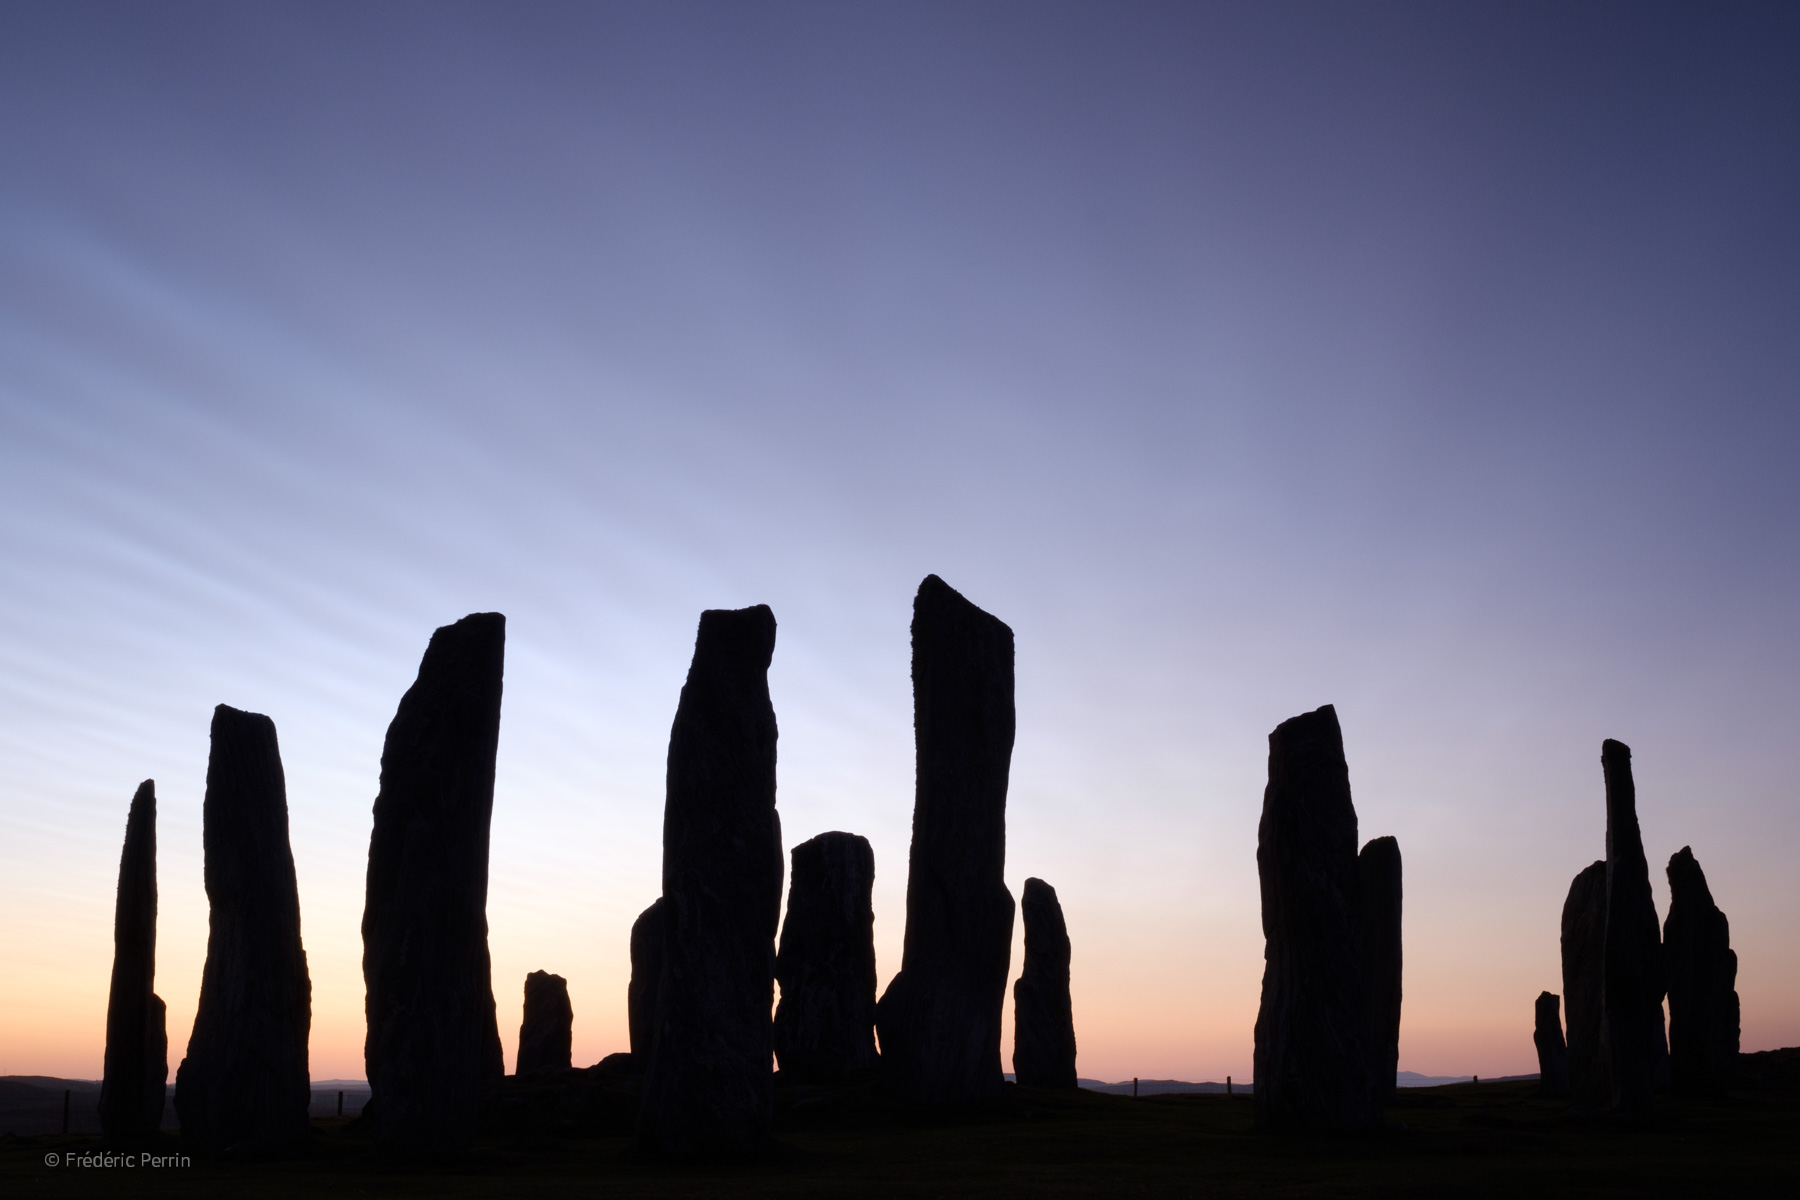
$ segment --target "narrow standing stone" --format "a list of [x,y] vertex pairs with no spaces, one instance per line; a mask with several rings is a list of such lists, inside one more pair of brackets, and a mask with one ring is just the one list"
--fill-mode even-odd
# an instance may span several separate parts
[[634,1068],[641,1072],[647,1064],[654,1038],[656,1003],[662,975],[665,942],[664,901],[659,897],[633,923],[630,938],[631,977],[628,986],[628,1029]]
[[310,982],[301,936],[301,920],[294,863],[290,847],[285,782],[275,727],[270,718],[220,705],[214,711],[203,820],[205,884],[210,906],[208,947],[193,1033],[177,1076],[175,1102],[185,1142],[211,1149],[272,1146],[304,1140],[309,1134],[310,1076],[309,1072]]
[[1605,944],[1607,901],[1605,861],[1596,861],[1574,877],[1562,913],[1560,939],[1571,1097],[1576,1106],[1592,1110],[1604,1109],[1612,1103],[1613,1090],[1605,1012]]
[[794,847],[789,897],[775,968],[781,994],[774,1018],[774,1048],[783,1075],[814,1082],[836,1081],[852,1071],[874,1068],[878,1062],[874,1036],[876,970],[873,937],[872,887],[875,861],[867,838],[844,832],[827,832]]
[[1543,1095],[1555,1098],[1565,1097],[1570,1093],[1569,1056],[1563,1033],[1560,1012],[1560,996],[1544,990],[1535,1001],[1535,1021],[1534,1038],[1540,1070],[1540,1090]]
[[572,1065],[572,1010],[565,978],[542,971],[529,973],[525,980],[523,1014],[516,1063],[516,1074],[522,1077],[568,1070]]
[[652,1045],[636,1125],[639,1145],[654,1152],[682,1156],[733,1153],[756,1148],[769,1138],[773,1107],[772,1022],[774,951],[783,867],[776,799],[776,722],[766,681],[777,634],[775,620],[767,605],[738,610],[709,610],[701,615],[694,656],[673,723],[668,756],[663,858],[664,954]]
[[1360,889],[1356,821],[1337,716],[1330,705],[1281,723],[1270,735],[1269,776],[1259,828],[1258,860],[1265,939],[1265,972],[1255,1034],[1254,1102],[1257,1125],[1267,1128],[1344,1129],[1379,1125],[1381,1114],[1371,1078],[1363,977],[1358,957]]
[[1398,1044],[1402,1003],[1402,861],[1396,837],[1388,836],[1371,840],[1359,854],[1360,914],[1359,954],[1363,979],[1367,1045],[1370,1055],[1371,1083],[1378,1106],[1393,1100],[1397,1085]]
[[1684,847],[1670,859],[1667,872],[1672,897],[1663,935],[1668,978],[1670,1084],[1678,1093],[1704,1095],[1722,1093],[1733,1081],[1740,1043],[1740,1007],[1735,985],[1738,962],[1730,943],[1728,919],[1714,901],[1703,872],[1689,847]]
[[489,839],[502,694],[505,618],[499,613],[481,613],[436,630],[386,735],[370,851],[363,931],[367,1021],[365,1060],[372,1095],[366,1110],[380,1139],[420,1145],[464,1144],[474,1136],[481,1083],[505,1075],[492,991],[486,915]]
[[[114,954],[108,1004],[100,1110],[103,1140],[110,1146],[138,1143],[157,1129],[162,1111],[161,1097],[166,1078],[166,1036],[162,1055],[156,1053],[156,1033],[162,1029],[161,1004],[153,995],[157,906],[155,816],[156,802],[154,780],[145,780],[138,788],[130,805],[121,859],[115,909]],[[149,1098],[157,1096],[154,1117],[150,1111]]]
[[1003,881],[1005,854],[1005,807],[1015,726],[1013,633],[932,574],[923,581],[915,598],[912,634],[916,753],[916,787],[901,968],[877,1006],[883,1084],[894,1096],[918,1103],[964,1102],[997,1097],[1004,1084],[999,1047],[1015,905]]
[[1661,1005],[1665,989],[1660,935],[1637,818],[1629,747],[1608,738],[1601,747],[1607,806],[1607,896],[1605,956],[1605,1011],[1616,1107],[1636,1114],[1648,1111],[1656,1075],[1658,1046],[1663,1036]]
[[1024,922],[1024,966],[1014,989],[1015,1039],[1013,1062],[1017,1084],[1038,1087],[1077,1087],[1076,1046],[1070,989],[1071,945],[1062,910],[1055,889],[1041,879],[1027,878],[1020,901]]
[[168,1050],[166,1003],[153,992],[149,998],[145,1036],[145,1107],[147,1127],[151,1130],[160,1130],[167,1102]]

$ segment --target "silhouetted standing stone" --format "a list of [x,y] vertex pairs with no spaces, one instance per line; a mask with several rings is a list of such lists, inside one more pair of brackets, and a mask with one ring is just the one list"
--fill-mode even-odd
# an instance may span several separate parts
[[1265,972],[1255,1034],[1254,1103],[1257,1123],[1266,1128],[1343,1129],[1377,1125],[1381,1115],[1370,1071],[1364,985],[1358,956],[1360,891],[1356,821],[1337,716],[1330,705],[1281,723],[1270,735],[1269,775],[1259,827],[1258,860],[1265,945]]
[[525,980],[523,1014],[516,1064],[516,1075],[529,1076],[567,1070],[572,1067],[572,1010],[565,978],[542,971],[529,973]]
[[827,832],[793,848],[789,898],[775,965],[781,994],[774,1018],[774,1049],[782,1072],[800,1080],[821,1082],[839,1079],[851,1071],[876,1067],[878,1061],[874,1038],[876,972],[873,939],[872,887],[875,861],[868,839],[846,832]]
[[1004,1082],[1000,1057],[1001,1019],[1009,968],[1014,902],[1003,881],[1005,854],[1005,807],[1015,726],[1013,633],[932,574],[923,581],[915,597],[912,636],[916,753],[916,786],[901,967],[877,1006],[883,1086],[907,1101],[932,1103],[973,1101],[1000,1095]]
[[1684,847],[1670,859],[1667,872],[1672,897],[1663,936],[1668,979],[1670,1077],[1673,1089],[1688,1096],[1724,1092],[1734,1077],[1740,1042],[1740,1007],[1735,985],[1738,962],[1730,943],[1728,918],[1715,904],[1703,872],[1689,847]]
[[1569,1094],[1569,1057],[1563,1034],[1560,1012],[1560,996],[1544,990],[1535,1001],[1535,1021],[1534,1038],[1540,1070],[1540,1092],[1549,1097],[1563,1097]]
[[363,931],[368,1031],[364,1053],[372,1097],[366,1110],[380,1138],[416,1144],[465,1143],[474,1134],[481,1082],[505,1075],[492,991],[486,915],[489,839],[503,683],[505,620],[499,613],[482,613],[437,630],[387,732],[370,849]]
[[1598,860],[1579,873],[1572,882],[1561,916],[1561,952],[1571,1099],[1580,1107],[1596,1110],[1610,1106],[1613,1094],[1605,1015],[1606,862]]
[[772,1021],[774,950],[783,867],[776,799],[776,722],[766,679],[776,639],[776,622],[767,605],[738,610],[708,610],[701,615],[694,656],[673,723],[668,756],[663,855],[664,953],[652,1044],[636,1126],[639,1145],[664,1154],[685,1155],[728,1153],[754,1148],[769,1137],[773,1106]]
[[[115,952],[109,993],[100,1112],[103,1138],[109,1146],[136,1143],[155,1131],[160,1120],[166,1075],[166,1035],[159,1055],[156,1035],[163,1033],[162,1004],[153,994],[157,905],[155,815],[156,805],[154,781],[148,779],[139,786],[130,805],[120,865],[115,911]],[[149,1112],[151,1095],[156,1096],[155,1115]]]
[[1397,1085],[1398,1046],[1402,1001],[1402,861],[1396,838],[1390,836],[1374,839],[1364,846],[1357,861],[1360,884],[1360,953],[1371,1079],[1377,1105],[1393,1099]]
[[633,923],[630,938],[631,977],[628,987],[628,1028],[634,1068],[641,1072],[647,1064],[654,1036],[656,1003],[661,981],[666,936],[663,915],[665,902],[659,897]]
[[177,1076],[175,1102],[185,1142],[211,1148],[270,1146],[302,1140],[309,1135],[310,1076],[309,1072],[310,982],[301,936],[301,920],[294,863],[290,847],[284,774],[274,724],[268,717],[218,705],[213,716],[203,822],[205,884],[210,906],[208,947],[193,1033]]
[[1629,747],[1607,738],[1602,749],[1607,808],[1607,894],[1605,960],[1605,1008],[1615,1104],[1627,1112],[1647,1112],[1655,1080],[1658,1043],[1662,1040],[1662,1001],[1665,989],[1660,937],[1636,813]]
[[1076,1088],[1076,1046],[1070,990],[1071,946],[1062,909],[1054,888],[1039,878],[1027,878],[1020,903],[1024,921],[1024,965],[1014,989],[1015,1041],[1013,1060],[1016,1081],[1023,1086]]

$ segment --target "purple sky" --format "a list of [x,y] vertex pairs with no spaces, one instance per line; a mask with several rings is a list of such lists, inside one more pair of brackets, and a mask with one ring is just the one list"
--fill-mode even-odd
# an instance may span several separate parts
[[315,994],[314,1075],[361,1074],[361,885],[381,737],[433,628],[477,609],[506,611],[510,635],[490,904],[497,996],[510,1050],[526,970],[570,977],[579,1060],[622,1048],[628,924],[657,891],[663,752],[700,609],[769,602],[781,624],[773,671],[787,844],[842,827],[874,841],[881,983],[897,968],[912,785],[907,619],[918,579],[934,571],[1016,629],[1020,685],[1006,878],[1056,884],[1073,933],[1083,1076],[1246,1077],[1261,966],[1254,851],[1268,730],[1297,711],[1338,705],[1364,837],[1397,834],[1407,863],[1405,1070],[1492,1074],[1532,1069],[1531,999],[1559,985],[1557,918],[1571,876],[1604,852],[1600,739],[1631,743],[1659,910],[1668,855],[1691,843],[1733,925],[1748,1050],[1799,1043],[1800,613],[1800,7],[1782,5],[1518,4],[8,5],[0,8],[0,912],[0,1073],[98,1074],[118,847],[133,786],[154,775],[162,795],[160,975],[177,1060],[191,1022],[206,934],[198,830],[209,712],[218,701],[271,714],[281,733]]

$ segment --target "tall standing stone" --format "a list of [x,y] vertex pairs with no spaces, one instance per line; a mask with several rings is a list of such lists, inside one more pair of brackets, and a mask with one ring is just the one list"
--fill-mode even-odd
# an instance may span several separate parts
[[630,936],[631,977],[628,986],[628,1028],[631,1054],[636,1068],[641,1071],[648,1061],[654,1036],[656,1003],[661,981],[665,945],[664,902],[659,896],[634,922]]
[[533,971],[525,979],[523,1013],[516,1063],[516,1075],[523,1077],[569,1070],[572,1065],[572,1009],[565,978],[542,971]]
[[767,605],[737,610],[709,610],[701,615],[694,656],[673,722],[668,757],[663,856],[664,955],[652,1046],[641,1097],[637,1134],[639,1145],[656,1153],[687,1156],[739,1152],[757,1147],[770,1135],[773,1103],[772,1022],[774,951],[783,867],[776,799],[776,722],[766,679],[776,639],[776,621]]
[[1014,989],[1015,1032],[1013,1062],[1016,1081],[1023,1086],[1076,1088],[1076,1046],[1070,989],[1071,943],[1055,889],[1039,878],[1026,879],[1020,904],[1024,922],[1024,966]]
[[1605,960],[1605,1011],[1616,1107],[1637,1114],[1648,1110],[1656,1080],[1658,1051],[1663,1039],[1662,1004],[1665,988],[1660,935],[1637,818],[1629,747],[1608,738],[1601,747],[1607,806],[1607,894]]
[[1356,822],[1338,718],[1330,705],[1281,723],[1270,735],[1269,774],[1259,828],[1258,860],[1265,944],[1265,969],[1254,1047],[1254,1103],[1257,1124],[1265,1128],[1344,1129],[1379,1125],[1381,1113],[1371,1079],[1363,976],[1358,954],[1360,893]]
[[370,849],[363,931],[367,1026],[365,1058],[371,1096],[369,1114],[379,1138],[422,1146],[466,1143],[475,1133],[481,1083],[505,1075],[492,989],[486,918],[489,842],[503,681],[505,618],[499,613],[480,613],[437,630],[386,734]]
[[873,853],[867,838],[844,832],[827,832],[794,847],[789,896],[775,967],[781,993],[774,1020],[774,1050],[783,1075],[814,1082],[838,1080],[852,1071],[876,1067],[878,1061],[874,1037],[876,973],[872,913]]
[[[166,1034],[163,1054],[156,1053],[157,1034],[163,1031],[161,1002],[153,996],[157,907],[155,812],[156,804],[154,781],[146,779],[137,789],[129,809],[116,894],[113,963],[108,1002],[100,1112],[103,1139],[111,1146],[138,1142],[155,1131],[160,1119],[166,1070]],[[148,1101],[156,1096],[154,1118]]]
[[1560,940],[1563,982],[1563,1000],[1566,1014],[1570,1096],[1577,1106],[1596,1111],[1611,1105],[1613,1090],[1605,1012],[1605,943],[1607,898],[1605,861],[1596,861],[1574,877],[1562,911]]
[[902,964],[876,1008],[883,1082],[888,1091],[907,1101],[925,1103],[974,1101],[1000,1095],[1004,1082],[999,1047],[1015,905],[1003,881],[1005,854],[1005,807],[1015,726],[1013,633],[932,574],[923,581],[915,597],[912,636],[916,753],[916,782]]
[[1670,1083],[1677,1092],[1691,1096],[1722,1093],[1733,1081],[1740,1043],[1740,1007],[1735,985],[1738,962],[1730,943],[1728,918],[1716,905],[1703,872],[1689,847],[1684,847],[1670,859],[1667,870],[1672,900],[1662,936],[1668,977]]
[[1397,1084],[1398,1047],[1402,1002],[1402,859],[1396,838],[1387,836],[1372,840],[1362,848],[1358,861],[1360,897],[1359,926],[1359,951],[1363,981],[1367,1044],[1370,1056],[1371,1081],[1377,1105],[1393,1100]]
[[310,1080],[308,1054],[311,995],[289,828],[284,775],[274,723],[267,717],[220,705],[214,711],[203,817],[204,879],[210,906],[208,947],[193,1033],[177,1076],[175,1104],[185,1142],[211,1148],[271,1146],[303,1140],[309,1135]]
[[1540,1092],[1555,1099],[1569,1095],[1569,1056],[1563,1033],[1560,1011],[1560,996],[1544,990],[1536,999],[1534,1037],[1540,1071]]

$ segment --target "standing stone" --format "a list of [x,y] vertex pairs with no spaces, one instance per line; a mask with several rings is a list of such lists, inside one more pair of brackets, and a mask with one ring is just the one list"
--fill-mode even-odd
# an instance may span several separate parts
[[166,1003],[153,993],[149,998],[145,1036],[145,1108],[147,1129],[160,1130],[168,1098],[167,1088],[168,1066],[167,1050]]
[[1733,1081],[1740,1043],[1739,999],[1735,987],[1737,956],[1730,946],[1728,918],[1715,904],[1702,869],[1687,846],[1670,859],[1667,870],[1672,897],[1663,935],[1668,978],[1670,1083],[1677,1092],[1691,1096],[1722,1093]]
[[1605,1006],[1615,1105],[1626,1113],[1648,1112],[1656,1079],[1658,1049],[1663,1037],[1662,1004],[1665,988],[1660,935],[1637,818],[1629,747],[1608,738],[1601,747],[1607,806],[1607,894],[1605,960]]
[[203,818],[204,876],[210,907],[208,948],[193,1032],[177,1076],[175,1104],[185,1142],[212,1149],[272,1146],[304,1140],[309,1134],[310,1081],[308,1051],[311,994],[289,831],[284,775],[274,723],[267,717],[219,705],[214,711]]
[[481,1082],[505,1075],[492,991],[486,915],[489,839],[502,694],[505,618],[499,613],[481,613],[437,630],[386,734],[370,849],[363,931],[367,1026],[365,1061],[372,1096],[367,1110],[379,1138],[416,1145],[465,1144],[475,1133]]
[[1005,807],[1015,727],[1013,631],[932,574],[923,581],[915,597],[912,636],[916,753],[916,783],[902,965],[877,1006],[883,1084],[893,1095],[915,1103],[964,1102],[999,1096],[1004,1083],[999,1047],[1015,905],[1002,877],[1005,858]]
[[790,891],[775,969],[781,992],[774,1020],[774,1049],[783,1074],[812,1083],[839,1080],[852,1071],[874,1068],[878,1062],[874,1036],[876,974],[872,913],[873,853],[867,838],[844,832],[827,832],[793,848]]
[[1402,1000],[1402,861],[1396,838],[1389,836],[1375,839],[1363,847],[1358,860],[1360,911],[1359,951],[1363,979],[1367,1045],[1370,1055],[1371,1082],[1378,1106],[1393,1100],[1397,1085],[1398,1046]]
[[648,1062],[654,1035],[656,1003],[662,975],[665,942],[664,901],[659,897],[633,923],[630,938],[631,977],[628,986],[628,1026],[631,1055],[636,1069],[641,1071]]
[[1607,898],[1605,861],[1596,861],[1579,873],[1572,882],[1561,916],[1561,952],[1564,1002],[1566,1013],[1570,1095],[1576,1106],[1595,1111],[1611,1105],[1613,1090],[1605,1015],[1605,943]]
[[1334,709],[1328,705],[1280,724],[1270,735],[1269,774],[1259,828],[1258,860],[1265,945],[1265,969],[1254,1047],[1254,1104],[1257,1124],[1265,1128],[1344,1129],[1379,1125],[1381,1113],[1371,1075],[1364,984],[1358,951],[1360,893],[1357,828],[1340,728]]
[[1071,946],[1062,909],[1054,888],[1039,878],[1027,878],[1020,901],[1024,923],[1024,966],[1014,989],[1015,1037],[1013,1060],[1016,1081],[1022,1086],[1076,1088],[1076,1047],[1070,990]]
[[527,975],[524,986],[524,1003],[516,1063],[516,1074],[522,1077],[565,1071],[572,1067],[572,1010],[565,978],[540,970]]
[[673,723],[668,756],[663,854],[664,954],[653,1038],[636,1127],[639,1146],[658,1153],[686,1156],[740,1152],[757,1147],[770,1136],[773,1103],[772,1022],[774,955],[783,867],[776,799],[776,722],[766,679],[776,639],[776,621],[767,605],[737,610],[710,610],[702,613],[692,662]]
[[[160,1002],[153,997],[157,903],[155,816],[156,801],[154,781],[146,780],[138,787],[129,808],[116,897],[114,938],[115,950],[108,1002],[100,1112],[103,1138],[108,1145],[125,1145],[140,1141],[156,1130],[161,1114],[160,1094],[166,1079],[166,1037],[163,1054],[156,1053],[156,1032],[162,1029]],[[153,1088],[159,1097],[154,1121],[148,1109]]]
[[1544,990],[1535,1001],[1535,1021],[1534,1038],[1540,1070],[1540,1090],[1543,1095],[1555,1098],[1566,1097],[1569,1093],[1569,1057],[1561,1023],[1560,996]]

